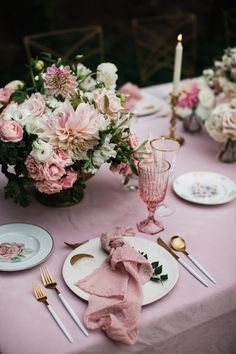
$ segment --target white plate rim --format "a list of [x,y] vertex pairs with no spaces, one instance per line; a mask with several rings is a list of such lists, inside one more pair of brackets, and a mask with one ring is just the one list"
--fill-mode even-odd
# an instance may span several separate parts
[[[9,263],[1,262],[0,263],[0,271],[4,271],[8,272],[15,271],[19,271],[29,269],[36,266],[40,264],[44,261],[50,256],[54,249],[54,241],[52,235],[44,228],[43,227],[36,224],[30,223],[17,222],[15,223],[11,222],[13,223],[10,223],[0,224],[0,237],[1,235],[1,227],[16,225],[21,225],[33,227],[37,228],[42,230],[51,242],[51,246],[50,247],[42,258],[36,262],[32,262],[33,256],[30,263],[30,264],[24,266],[24,262],[22,263],[11,263],[12,267],[8,268],[4,267],[1,266],[5,265],[9,265]],[[14,269],[13,265],[17,266]],[[40,244],[40,239],[39,242]]]
[[192,171],[183,174],[177,177],[176,178],[173,183],[173,189],[176,194],[181,198],[193,203],[197,204],[208,205],[218,205],[225,204],[229,202],[230,202],[236,198],[236,192],[233,196],[229,196],[223,200],[216,201],[198,200],[194,199],[187,195],[183,194],[179,191],[179,186],[180,180],[184,177],[196,174],[200,175],[198,176],[205,175],[210,175],[219,178],[223,179],[229,182],[232,186],[232,191],[236,191],[236,184],[232,179],[225,175],[219,173],[208,171]]
[[[70,264],[70,260],[72,256],[78,253],[88,253],[92,254],[92,251],[86,251],[86,247],[88,247],[90,241],[94,240],[98,240],[101,238],[97,237],[89,240],[89,242],[83,245],[78,247],[69,253],[64,262],[62,270],[62,275],[65,282],[69,289],[80,298],[88,302],[89,294],[82,290],[78,287],[72,284],[67,273],[68,271],[67,266],[72,272],[73,268]],[[156,249],[160,250],[163,255],[169,259],[170,267],[173,267],[175,271],[175,275],[173,272],[173,278],[172,282],[169,286],[168,290],[167,290],[160,296],[156,296],[156,298],[146,302],[144,298],[142,306],[147,305],[160,299],[165,296],[173,289],[177,282],[179,278],[179,269],[178,265],[176,261],[164,248],[160,246],[155,242],[151,240],[138,237],[131,237],[127,236],[124,238],[128,241],[133,239],[135,243],[137,240],[143,240],[146,242],[150,242],[152,247],[155,245]],[[152,286],[154,284],[157,286],[161,286],[161,284],[157,284],[151,281],[150,281],[144,285],[145,287],[149,282]],[[156,259],[158,261],[158,255]]]
[[[133,109],[134,111],[136,110],[136,106],[140,104],[143,100],[148,99],[152,99],[150,100],[156,101],[157,106],[159,101],[159,104],[166,104],[166,107],[168,107],[168,105],[165,101],[165,100],[150,93],[144,92],[142,92],[142,97],[136,104]],[[135,116],[140,117],[150,116],[160,112],[162,112],[163,109],[164,108],[159,106],[154,109],[153,110],[146,113],[140,113],[136,112],[135,115]]]

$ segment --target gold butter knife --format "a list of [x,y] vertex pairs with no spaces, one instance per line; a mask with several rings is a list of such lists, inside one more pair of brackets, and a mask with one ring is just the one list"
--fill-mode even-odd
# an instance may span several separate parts
[[89,242],[89,240],[85,240],[85,241],[78,243],[70,243],[64,242],[66,246],[71,247],[69,248],[75,249],[80,246]]

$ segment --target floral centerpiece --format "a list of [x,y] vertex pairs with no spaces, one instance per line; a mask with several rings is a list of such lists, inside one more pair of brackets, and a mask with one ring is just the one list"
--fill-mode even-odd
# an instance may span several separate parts
[[29,187],[33,186],[42,200],[49,204],[52,196],[69,204],[80,201],[83,195],[84,181],[94,174],[104,162],[110,163],[111,169],[116,170],[126,170],[130,169],[137,174],[136,164],[138,145],[137,139],[131,129],[131,123],[132,114],[123,108],[123,96],[116,91],[117,69],[113,63],[103,63],[98,66],[95,74],[82,64],[67,66],[62,59],[54,59],[50,54],[44,54],[43,58],[32,60],[30,67],[31,83],[14,81],[0,89],[0,162],[2,170],[8,181],[5,187],[5,197],[11,197],[23,206],[29,205],[32,194]]
[[224,162],[232,162],[236,161],[236,99],[235,99],[227,103],[220,104],[214,109],[209,117],[205,123],[206,129],[210,136],[216,141],[224,144],[219,154],[219,158]]
[[185,81],[181,86],[176,112],[179,117],[183,119],[186,119],[192,115],[192,114],[196,114],[198,118],[204,121],[206,120],[213,108],[215,104],[215,97],[214,93],[211,88],[201,82],[194,80]]
[[236,96],[236,47],[230,48],[225,49],[224,53],[221,58],[221,60],[216,60],[213,67],[203,71],[203,75],[209,87],[213,89],[216,95],[219,96],[219,101],[221,102],[224,100],[229,100]]
[[221,60],[215,61],[213,67],[203,71],[203,75],[208,86],[208,87],[212,89],[216,98],[216,108],[211,113],[205,123],[206,129],[210,136],[217,142],[222,143],[222,147],[219,154],[219,159],[225,162],[232,162],[236,161],[236,83],[236,47],[234,48],[226,48],[221,58]]

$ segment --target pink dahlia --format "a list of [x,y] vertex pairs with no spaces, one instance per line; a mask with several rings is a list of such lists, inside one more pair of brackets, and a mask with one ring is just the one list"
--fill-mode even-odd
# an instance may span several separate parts
[[98,142],[99,136],[99,121],[100,115],[90,104],[81,103],[75,111],[69,102],[63,102],[53,113],[43,134],[41,134],[41,138],[49,143],[56,148],[57,147],[66,151],[72,160],[80,160],[86,157],[86,154],[88,150],[93,148]]
[[64,97],[65,98],[74,94],[75,94],[77,86],[78,86],[76,79],[77,78],[70,73],[70,68],[69,66],[61,67],[57,67],[54,63],[52,66],[47,69],[47,72],[45,78],[45,87],[47,90],[49,94],[56,95],[60,95]]
[[196,106],[198,102],[198,98],[199,90],[198,85],[195,83],[192,84],[187,86],[182,90],[182,91],[178,101],[178,105],[183,108],[192,108]]

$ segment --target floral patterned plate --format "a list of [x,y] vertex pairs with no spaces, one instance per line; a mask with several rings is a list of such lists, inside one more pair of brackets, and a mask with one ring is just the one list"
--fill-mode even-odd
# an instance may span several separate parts
[[232,201],[236,196],[236,184],[232,180],[225,176],[217,173],[200,171],[190,172],[182,175],[176,178],[173,185],[173,188],[176,194],[180,197],[191,202],[200,204],[213,205],[223,204]]
[[0,271],[17,271],[30,268],[42,262],[51,254],[53,247],[53,240],[50,234],[44,229],[38,226],[32,224],[18,223],[8,224],[0,225]]

